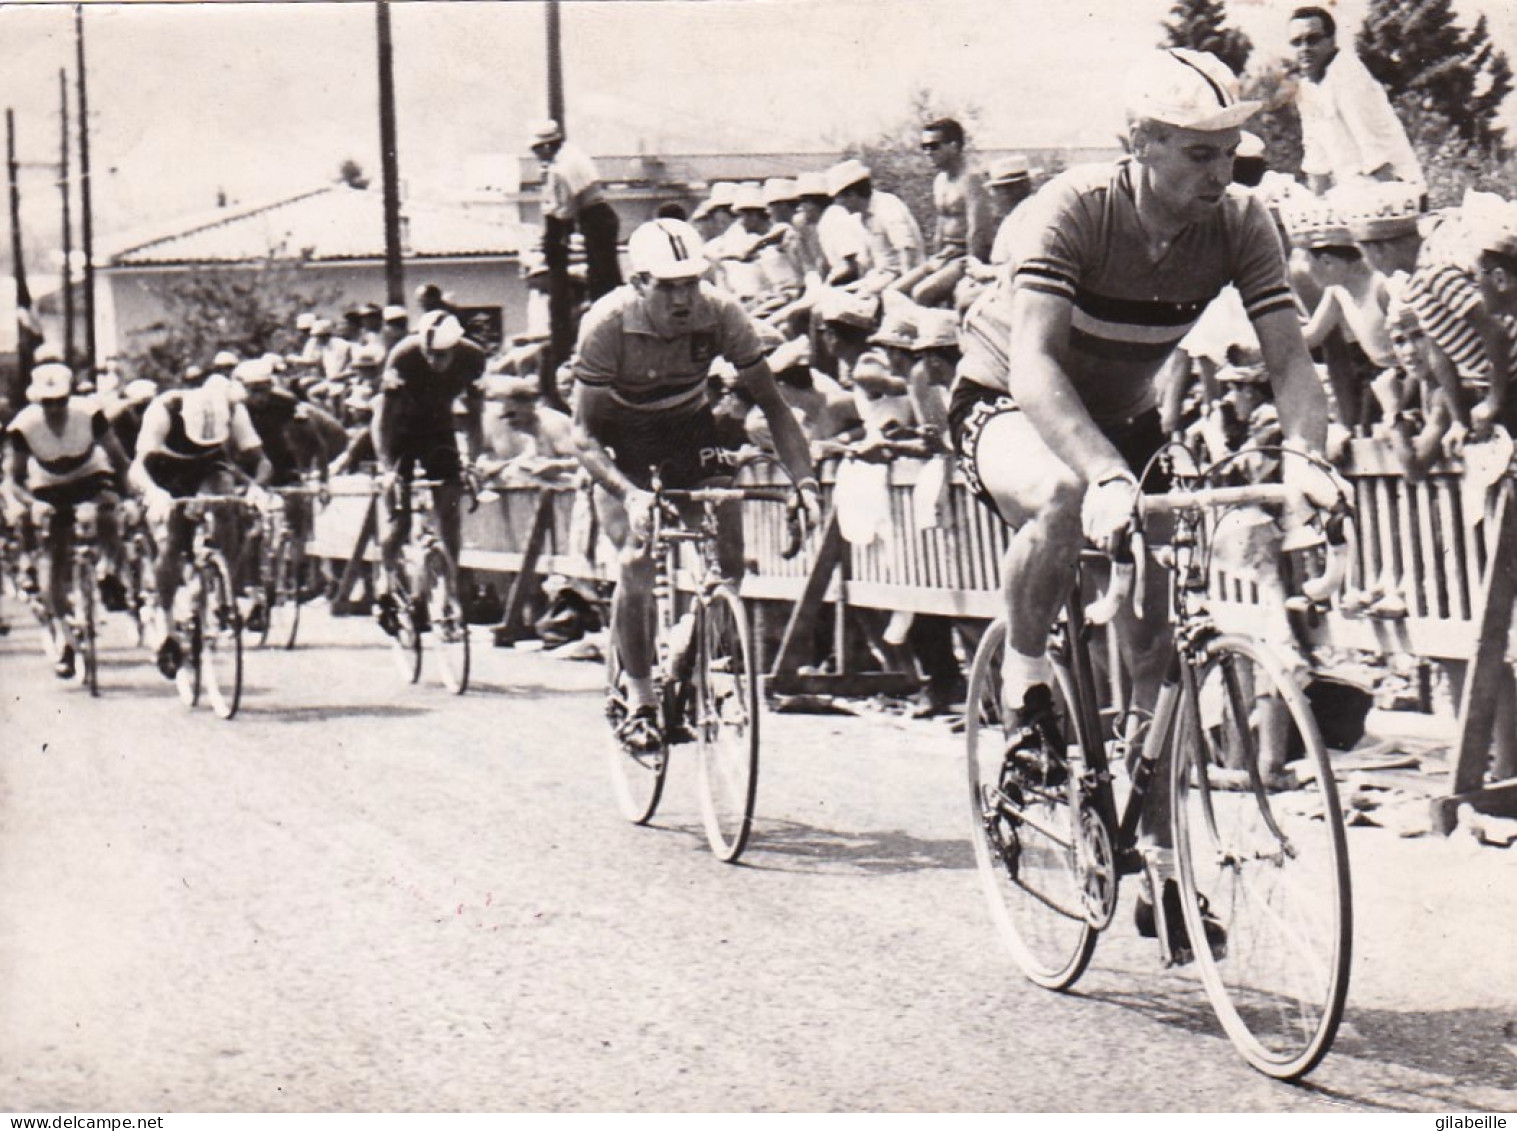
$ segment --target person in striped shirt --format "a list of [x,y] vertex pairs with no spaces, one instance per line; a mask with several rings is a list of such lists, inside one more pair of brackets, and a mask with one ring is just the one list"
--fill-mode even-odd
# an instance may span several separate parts
[[[971,486],[1015,529],[1001,570],[1008,622],[1008,646],[1003,667],[1003,701],[1013,723],[1013,747],[1037,743],[1053,709],[1047,641],[1086,540],[1110,547],[1126,530],[1139,486],[1135,475],[1164,442],[1154,378],[1203,311],[1228,283],[1234,285],[1257,333],[1287,439],[1320,454],[1325,441],[1328,406],[1304,342],[1284,272],[1284,254],[1266,205],[1246,190],[1230,187],[1242,126],[1260,107],[1238,99],[1236,79],[1223,62],[1206,53],[1176,48],[1156,53],[1134,70],[1127,103],[1131,156],[1115,163],[1070,168],[1013,213],[1013,256],[997,285],[968,311],[949,417],[962,468]],[[1137,704],[1153,703],[1168,646],[1161,592],[1150,593],[1144,631],[1120,625]]]

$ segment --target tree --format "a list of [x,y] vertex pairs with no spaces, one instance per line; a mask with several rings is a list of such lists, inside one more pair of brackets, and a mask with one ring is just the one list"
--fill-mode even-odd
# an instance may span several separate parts
[[1162,25],[1166,37],[1158,46],[1187,48],[1208,52],[1218,57],[1237,74],[1242,75],[1253,50],[1252,41],[1242,31],[1226,26],[1225,0],[1176,0],[1170,11],[1170,20]]
[[1274,62],[1257,67],[1243,78],[1240,93],[1243,99],[1263,102],[1263,108],[1247,124],[1246,128],[1261,138],[1265,144],[1267,165],[1270,170],[1294,176],[1299,173],[1303,151],[1300,118],[1294,102],[1295,86],[1282,62]]
[[218,350],[229,349],[247,359],[268,352],[291,353],[301,345],[293,324],[298,313],[332,305],[341,297],[337,288],[329,285],[303,290],[302,261],[275,253],[264,260],[244,265],[199,269],[167,278],[158,291],[166,312],[163,320],[134,334],[136,350],[125,355],[135,372],[164,384],[174,384],[190,364],[206,365]]
[[918,88],[912,93],[908,113],[897,125],[883,131],[871,141],[850,143],[842,148],[842,157],[859,159],[870,169],[872,186],[899,196],[908,206],[925,234],[935,229],[936,212],[932,197],[933,168],[921,151],[921,131],[924,124],[937,118],[953,117],[965,127],[967,152],[973,149],[973,127],[981,116],[978,107],[953,108],[940,103],[930,89]]
[[1513,84],[1513,71],[1505,55],[1492,45],[1484,15],[1467,31],[1455,19],[1452,0],[1372,0],[1356,40],[1356,50],[1371,73],[1384,85],[1396,106],[1434,114],[1461,139],[1482,153],[1500,157],[1504,132],[1494,123]]
[[357,189],[367,189],[370,184],[370,179],[357,161],[351,158],[346,158],[340,164],[338,174],[338,180],[345,185]]

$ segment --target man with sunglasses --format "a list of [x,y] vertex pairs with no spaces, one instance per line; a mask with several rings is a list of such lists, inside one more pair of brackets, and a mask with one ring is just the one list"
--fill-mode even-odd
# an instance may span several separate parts
[[1425,184],[1420,164],[1383,88],[1354,53],[1337,46],[1335,19],[1321,7],[1298,7],[1291,15],[1288,40],[1295,53],[1295,66],[1300,82],[1297,95],[1303,138],[1302,170],[1313,193],[1362,178]]
[[[651,615],[653,564],[646,538],[650,513],[650,468],[659,467],[666,487],[689,488],[731,475],[733,455],[723,447],[708,397],[707,378],[713,361],[722,357],[737,371],[736,382],[765,414],[780,460],[796,484],[799,502],[813,522],[819,514],[818,489],[805,436],[777,387],[756,327],[737,301],[701,281],[709,265],[699,233],[687,222],[664,218],[646,223],[633,232],[627,247],[632,282],[597,301],[582,321],[575,357],[575,440],[580,459],[595,482],[594,500],[601,527],[617,549],[620,568],[612,611],[613,636],[629,681],[630,712],[618,737],[631,751],[652,752],[663,747],[652,676]],[[742,571],[740,516],[726,508],[720,517],[719,553],[725,573],[736,579]]]
[[933,254],[915,269],[902,276],[890,288],[907,293],[918,305],[937,306],[951,302],[956,285],[964,277],[970,256],[979,261],[989,260],[994,229],[990,214],[990,202],[982,175],[969,166],[965,153],[966,137],[962,124],[950,117],[930,121],[922,128],[921,151],[935,171],[933,199],[936,216]]

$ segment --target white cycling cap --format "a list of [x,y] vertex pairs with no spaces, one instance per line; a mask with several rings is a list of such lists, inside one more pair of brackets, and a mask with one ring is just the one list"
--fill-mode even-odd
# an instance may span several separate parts
[[33,367],[26,393],[28,401],[35,403],[47,400],[61,399],[69,396],[72,389],[73,374],[67,365],[57,362],[48,362]]
[[417,330],[424,348],[430,352],[440,351],[455,348],[464,338],[464,328],[456,317],[444,310],[435,310],[424,315],[420,321]]
[[1237,78],[1228,66],[1212,54],[1181,48],[1156,51],[1136,67],[1130,76],[1127,88],[1126,109],[1131,116],[1198,131],[1219,131],[1239,127],[1261,109],[1262,102],[1239,100]]
[[704,243],[696,229],[687,222],[664,218],[644,223],[632,233],[627,246],[629,262],[634,273],[649,275],[656,279],[680,280],[700,278],[710,265],[703,252]]

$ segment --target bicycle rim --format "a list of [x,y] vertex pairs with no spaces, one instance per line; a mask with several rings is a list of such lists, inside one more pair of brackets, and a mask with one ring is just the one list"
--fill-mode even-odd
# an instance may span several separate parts
[[1038,986],[1059,991],[1070,987],[1087,968],[1098,935],[1083,913],[1079,878],[1074,867],[1074,824],[1068,786],[1050,789],[1018,786],[1008,791],[1003,780],[1003,764],[1009,738],[1002,709],[1001,670],[1006,641],[1006,624],[999,619],[986,630],[971,668],[965,731],[972,838],[978,869],[993,921],[1023,973]]
[[699,649],[694,681],[694,727],[698,742],[702,818],[712,852],[724,862],[735,862],[744,850],[751,831],[758,779],[760,716],[759,674],[754,669],[751,644],[743,603],[731,589],[722,585],[703,601],[698,615]]
[[76,563],[73,599],[74,632],[76,655],[76,674],[81,684],[95,697],[99,694],[98,681],[97,620],[99,609],[93,563],[86,560]]
[[[1266,1075],[1290,1081],[1307,1074],[1330,1049],[1342,1015],[1349,979],[1352,927],[1350,875],[1344,826],[1331,766],[1306,699],[1267,648],[1241,637],[1223,636],[1212,642],[1184,708],[1172,770],[1174,834],[1184,917],[1191,939],[1204,938],[1203,909],[1226,931],[1225,952],[1214,955],[1210,946],[1196,946],[1196,960],[1205,989],[1230,1039],[1247,1062]],[[1292,753],[1283,773],[1269,773],[1271,764]]]
[[634,754],[628,751],[617,738],[618,730],[628,714],[628,685],[614,640],[608,652],[605,708],[609,729],[607,749],[618,806],[624,817],[635,824],[645,824],[654,815],[661,798],[667,774],[668,753],[667,747],[655,754]]
[[232,719],[240,704],[243,680],[242,621],[226,567],[220,560],[203,567],[202,641],[205,690],[214,711],[221,719]]
[[423,560],[422,592],[427,611],[430,646],[437,659],[440,679],[446,688],[454,694],[463,694],[467,689],[470,670],[470,646],[468,626],[462,607],[456,569],[450,556],[442,546],[434,545],[428,549]]

